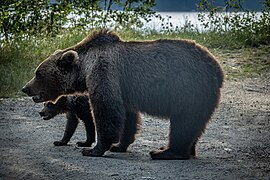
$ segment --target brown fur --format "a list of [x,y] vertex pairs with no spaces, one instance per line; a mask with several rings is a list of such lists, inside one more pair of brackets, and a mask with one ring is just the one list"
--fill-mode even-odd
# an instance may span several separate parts
[[67,145],[74,133],[76,129],[80,119],[82,120],[84,124],[86,129],[87,139],[85,142],[77,142],[78,147],[90,147],[95,140],[95,128],[90,110],[89,100],[88,96],[84,95],[75,95],[73,96],[61,96],[55,103],[49,102],[44,103],[44,108],[40,111],[40,116],[42,116],[44,120],[48,120],[54,118],[56,115],[61,114],[66,114],[67,120],[67,122],[65,132],[63,137],[62,140],[54,142],[54,145],[59,146]]
[[[167,39],[141,42],[125,42],[119,39],[117,34],[103,30],[92,34],[76,45],[59,52],[45,60],[37,69],[36,73],[40,71],[52,80],[42,84],[35,78],[24,87],[23,91],[34,97],[35,103],[54,99],[58,95],[79,92],[88,91],[95,121],[98,139],[97,144],[92,150],[87,149],[83,151],[83,155],[90,156],[101,156],[110,148],[112,144],[120,140],[120,144],[128,145],[133,142],[137,122],[139,118],[138,112],[143,112],[155,116],[170,118],[170,133],[169,142],[166,148],[151,153],[152,159],[188,159],[191,155],[195,155],[195,144],[203,132],[207,123],[218,104],[224,76],[220,66],[213,55],[205,48],[190,40],[171,40]],[[56,94],[50,96],[46,94]]]
[[93,32],[93,33],[89,35],[80,42],[73,47],[66,49],[68,50],[73,49],[73,50],[82,52],[83,51],[87,51],[90,47],[97,46],[103,46],[105,42],[108,43],[112,43],[119,42],[121,41],[119,37],[114,33],[105,29],[101,29],[103,30]]

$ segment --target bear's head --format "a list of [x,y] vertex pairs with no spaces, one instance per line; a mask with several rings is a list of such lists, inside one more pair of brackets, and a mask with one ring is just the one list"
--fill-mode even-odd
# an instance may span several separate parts
[[39,111],[40,116],[43,117],[44,120],[49,120],[56,116],[56,115],[64,113],[67,111],[66,106],[67,97],[63,96],[59,98],[56,103],[50,102],[48,102],[44,103],[44,107],[41,111],[40,113]]
[[78,77],[80,73],[80,67],[76,64],[79,58],[78,53],[72,50],[67,50],[65,51],[57,51],[51,55],[39,65],[35,71],[35,75],[32,80],[31,80],[23,87],[22,91],[33,98],[33,101],[37,103],[49,101],[54,101],[61,95],[72,93],[76,91],[76,86],[78,83]]

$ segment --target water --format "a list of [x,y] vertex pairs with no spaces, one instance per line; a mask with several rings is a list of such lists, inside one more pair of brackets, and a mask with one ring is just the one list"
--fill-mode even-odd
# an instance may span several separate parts
[[[163,23],[161,20],[157,18],[153,18],[151,22],[146,23],[145,21],[143,28],[148,29],[156,30],[158,31],[162,30],[162,26],[167,26],[172,30],[176,30],[180,28],[186,28],[186,30],[192,30],[205,31],[210,30],[211,26],[207,29],[203,26],[202,22],[200,22],[198,17],[199,13],[197,12],[157,12],[157,14],[160,14],[164,19]],[[261,18],[262,13],[260,12],[256,12],[253,16],[252,13],[237,12],[239,13],[227,12],[220,12],[215,14],[216,17],[221,17],[220,21],[216,22],[215,25],[219,24],[222,29],[224,29],[231,28],[224,25],[227,23],[224,23],[224,18],[226,15],[229,19],[236,15],[238,15],[241,17],[245,17],[249,16],[251,19],[249,23],[256,22],[254,21],[259,21]],[[208,17],[209,13],[200,13],[205,16],[205,22],[203,23],[210,22],[210,20]]]
[[198,19],[198,12],[157,12],[157,14],[159,14],[164,18],[164,22],[161,22],[160,19],[156,18],[153,18],[152,21],[148,22],[149,23],[144,23],[144,28],[148,29],[161,30],[162,28],[162,24],[165,25],[167,24],[165,23],[169,23],[168,25],[172,24],[173,28],[178,27],[182,27],[188,24],[193,24],[195,28],[200,29],[202,29],[203,28],[201,24]]

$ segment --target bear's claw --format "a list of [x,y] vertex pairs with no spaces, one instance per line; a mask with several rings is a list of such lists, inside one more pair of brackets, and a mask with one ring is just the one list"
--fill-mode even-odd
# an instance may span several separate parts
[[67,143],[60,141],[55,141],[53,144],[56,146],[63,146],[67,145]]
[[95,151],[95,149],[83,148],[82,151],[82,155],[85,156],[99,157],[103,156],[104,153],[102,152],[103,153]]
[[127,148],[125,148],[121,146],[117,145],[118,146],[112,146],[110,149],[111,152],[127,152]]
[[91,147],[92,145],[92,143],[84,142],[78,142],[75,144],[79,147]]
[[151,150],[150,155],[153,160],[185,160],[190,159],[190,156],[186,154],[179,154],[174,152],[170,149],[165,149],[167,150],[162,150],[152,151]]

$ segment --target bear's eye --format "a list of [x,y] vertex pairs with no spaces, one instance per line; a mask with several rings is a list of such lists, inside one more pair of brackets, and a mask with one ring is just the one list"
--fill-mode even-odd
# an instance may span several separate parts
[[36,72],[36,77],[37,79],[41,79],[42,77],[41,73],[40,72]]
[[36,72],[36,78],[39,78],[37,79],[41,78],[41,74],[38,72]]

